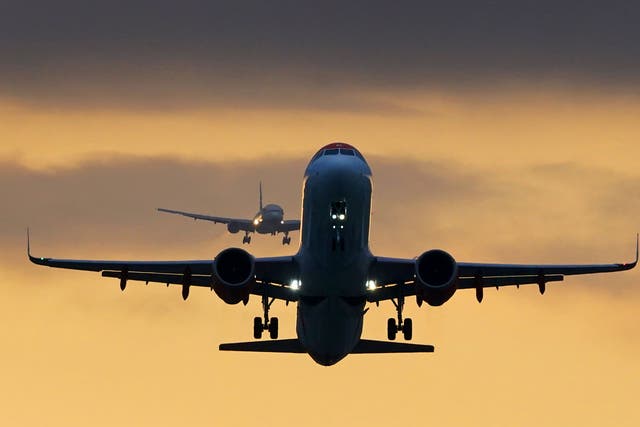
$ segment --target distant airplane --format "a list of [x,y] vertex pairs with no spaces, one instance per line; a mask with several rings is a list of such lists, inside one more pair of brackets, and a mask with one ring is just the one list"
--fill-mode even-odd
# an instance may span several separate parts
[[[566,275],[612,272],[633,269],[638,261],[638,240],[636,236],[636,258],[634,262],[623,264],[554,265],[498,264],[457,262],[449,253],[439,249],[431,249],[412,259],[382,257],[373,255],[369,249],[369,226],[372,185],[371,170],[364,158],[354,147],[343,143],[332,143],[320,149],[313,157],[307,167],[304,178],[301,243],[298,252],[291,256],[256,258],[241,248],[225,248],[213,259],[186,261],[110,261],[53,259],[32,256],[27,235],[27,253],[33,263],[53,267],[103,272],[101,276],[119,278],[122,291],[130,280],[181,285],[184,300],[188,297],[191,285],[211,288],[227,304],[247,303],[251,294],[262,298],[263,317],[254,317],[253,334],[258,340],[266,329],[273,340],[220,344],[220,350],[293,353],[307,353],[320,365],[333,365],[351,353],[387,353],[434,352],[434,346],[361,339],[366,304],[391,300],[396,308],[397,318],[387,319],[387,339],[394,340],[400,331],[406,340],[412,339],[412,319],[403,319],[404,299],[413,295],[418,305],[440,306],[449,300],[457,290],[474,288],[478,302],[482,301],[484,288],[516,285],[536,284],[544,294],[547,282],[562,281]],[[278,340],[278,317],[269,318],[269,309],[275,299],[297,303],[297,338]]]
[[254,215],[253,219],[233,218],[213,216],[199,214],[160,208],[156,209],[159,211],[173,214],[177,214],[192,218],[196,220],[200,219],[217,223],[227,224],[227,228],[229,232],[234,234],[244,230],[243,244],[249,244],[251,241],[250,233],[255,232],[262,234],[268,234],[275,235],[278,233],[284,233],[282,244],[286,245],[290,244],[291,240],[288,233],[300,229],[300,220],[284,220],[284,213],[283,208],[276,204],[268,204],[263,207],[262,186],[260,181],[259,190],[259,211]]

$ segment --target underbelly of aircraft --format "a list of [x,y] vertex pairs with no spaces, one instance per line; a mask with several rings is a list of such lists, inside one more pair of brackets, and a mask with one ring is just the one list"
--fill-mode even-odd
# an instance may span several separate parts
[[350,299],[334,296],[329,297],[313,297],[301,299],[298,304],[297,327],[298,338],[309,354],[317,363],[327,366],[335,364],[351,352],[358,342],[361,336],[363,323],[364,300]]

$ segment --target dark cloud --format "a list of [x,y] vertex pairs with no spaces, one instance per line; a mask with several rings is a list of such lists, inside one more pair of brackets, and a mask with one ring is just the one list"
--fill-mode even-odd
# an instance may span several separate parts
[[[229,216],[251,216],[257,209],[257,182],[263,179],[266,201],[282,204],[288,218],[299,217],[302,172],[308,159],[241,161],[228,163],[190,162],[161,157],[147,158],[105,156],[76,166],[45,171],[33,170],[8,162],[0,164],[0,198],[5,201],[0,218],[0,266],[27,266],[24,256],[24,229],[32,227],[35,253],[48,256],[100,258],[122,256],[137,258],[200,258],[214,255],[224,246],[239,245],[240,235],[227,235],[225,227],[154,212],[157,206]],[[430,248],[439,247],[451,251],[459,260],[485,262],[602,262],[625,261],[631,258],[631,240],[636,229],[640,183],[637,178],[570,164],[546,165],[520,170],[470,168],[465,165],[447,162],[423,162],[371,157],[375,177],[371,239],[373,252],[381,255],[412,257]],[[258,255],[274,255],[273,251],[292,250],[280,247],[279,240],[259,235],[250,249]]]
[[637,90],[640,63],[639,30],[640,6],[632,2],[535,2],[521,1],[385,2],[205,1],[55,2],[33,1],[5,1],[0,7],[0,95],[26,101],[89,105],[160,107],[180,107],[210,105],[297,106],[319,108],[365,109],[390,107],[363,96],[366,92],[443,88],[458,90],[496,87],[505,84],[548,84],[602,86]]

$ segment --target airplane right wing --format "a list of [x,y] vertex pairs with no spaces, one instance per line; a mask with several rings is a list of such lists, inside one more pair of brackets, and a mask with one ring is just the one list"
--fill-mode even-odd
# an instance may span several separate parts
[[[31,254],[29,239],[27,236],[27,256],[32,263],[49,267],[99,272],[104,277],[116,278],[120,280],[120,288],[124,290],[128,281],[154,282],[168,285],[177,285],[182,286],[182,296],[186,300],[191,286],[213,288],[212,276],[214,260],[156,261],[93,260],[73,259],[60,259],[45,257],[36,257]],[[250,290],[250,294],[288,301],[297,301],[299,297],[297,290],[290,285],[292,279],[299,276],[297,263],[292,256],[255,258],[255,283]]]
[[157,208],[158,211],[168,213],[180,215],[195,219],[196,220],[204,220],[214,222],[214,223],[231,224],[237,225],[237,229],[240,231],[254,231],[254,226],[251,219],[234,218],[213,216],[199,214],[161,208]]

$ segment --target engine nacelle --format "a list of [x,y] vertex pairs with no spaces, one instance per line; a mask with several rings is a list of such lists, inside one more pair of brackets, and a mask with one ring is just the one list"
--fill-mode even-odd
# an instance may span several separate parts
[[448,253],[442,250],[434,249],[423,253],[415,261],[417,293],[418,298],[426,302],[432,306],[440,306],[451,298],[456,291],[457,281],[457,264],[454,258]]
[[239,248],[229,248],[220,252],[213,262],[212,282],[213,288],[217,295],[227,304],[236,304],[242,301],[246,301],[255,283],[254,270],[255,272],[255,260],[253,256],[244,250]]
[[235,234],[239,232],[240,228],[239,224],[238,223],[230,222],[229,224],[228,222],[227,228],[230,233]]

